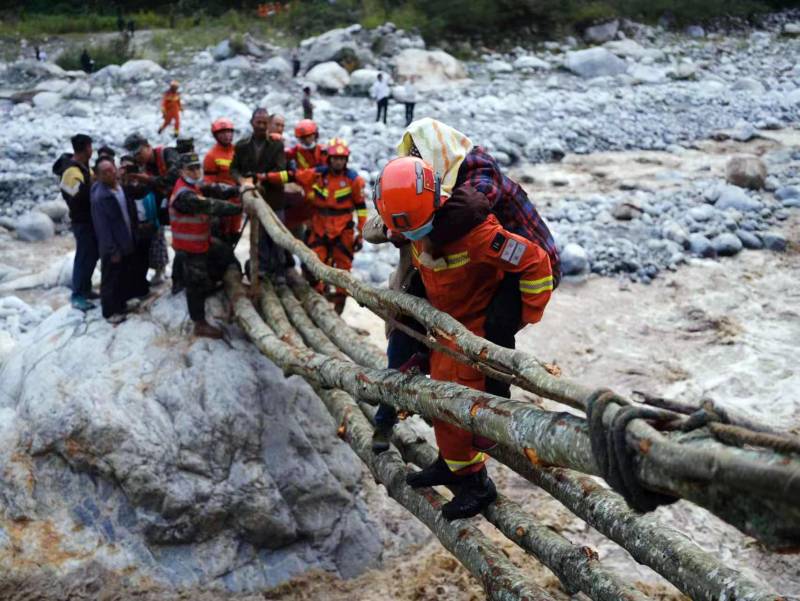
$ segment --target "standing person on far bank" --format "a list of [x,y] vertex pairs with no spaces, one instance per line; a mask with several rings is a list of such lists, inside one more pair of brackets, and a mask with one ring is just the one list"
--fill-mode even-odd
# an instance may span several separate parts
[[292,77],[296,78],[299,72],[301,67],[301,63],[299,58],[299,54],[297,48],[293,49],[291,54],[292,70]]
[[305,119],[313,120],[313,112],[314,106],[311,100],[311,89],[308,85],[303,88],[302,106],[303,110],[304,118]]
[[381,120],[381,114],[383,114],[383,121],[386,125],[388,104],[390,93],[390,88],[383,78],[383,74],[379,73],[376,80],[373,84],[370,91],[370,95],[377,103],[377,111],[376,122]]
[[411,75],[406,81],[405,84],[402,88],[402,101],[405,107],[405,126],[408,127],[413,120],[414,108],[417,101],[417,91],[414,83],[416,76]]

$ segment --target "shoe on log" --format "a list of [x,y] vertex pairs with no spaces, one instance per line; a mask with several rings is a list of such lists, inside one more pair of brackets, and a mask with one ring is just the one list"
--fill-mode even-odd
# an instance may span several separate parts
[[461,483],[465,477],[459,477],[450,470],[442,456],[440,454],[436,461],[420,471],[408,473],[406,476],[406,483],[413,488],[429,487],[443,485],[452,485]]
[[392,429],[392,427],[387,427],[377,426],[374,431],[372,439],[372,453],[378,455],[388,450],[390,445],[390,440]]
[[461,477],[460,487],[451,501],[442,506],[443,517],[448,521],[473,517],[481,512],[497,499],[497,491],[484,465],[480,471]]

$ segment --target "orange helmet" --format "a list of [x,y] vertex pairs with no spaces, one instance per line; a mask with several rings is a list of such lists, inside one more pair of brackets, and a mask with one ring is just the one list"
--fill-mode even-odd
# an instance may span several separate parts
[[388,229],[401,233],[409,239],[416,240],[421,238],[431,231],[434,212],[440,208],[446,199],[441,197],[441,179],[426,162],[419,158],[410,156],[397,158],[388,162],[383,169],[374,188],[374,199],[375,205]]
[[294,133],[297,138],[301,138],[309,135],[318,134],[318,128],[316,124],[313,120],[307,119],[303,119],[296,124],[294,131]]
[[327,149],[327,157],[349,157],[350,153],[347,142],[341,138],[333,138],[328,142]]
[[224,118],[219,118],[213,122],[211,126],[211,130],[212,134],[227,130],[234,130],[235,128],[233,123],[230,119]]

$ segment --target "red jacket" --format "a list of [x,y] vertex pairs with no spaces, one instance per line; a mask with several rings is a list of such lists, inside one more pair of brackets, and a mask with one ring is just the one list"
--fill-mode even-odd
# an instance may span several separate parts
[[312,168],[325,163],[325,153],[323,147],[318,144],[312,149],[308,149],[300,144],[295,145],[286,151],[287,161],[295,161],[297,170]]
[[346,169],[339,174],[333,173],[328,166],[318,166],[314,171],[314,179],[308,199],[315,208],[311,223],[312,229],[317,235],[326,236],[331,239],[339,236],[344,230],[353,225],[352,214],[356,211],[358,222],[358,230],[361,234],[367,215],[367,210],[363,197],[364,181],[353,169]]
[[204,180],[209,183],[222,183],[232,185],[236,185],[237,183],[230,174],[230,166],[232,162],[234,154],[234,146],[231,144],[227,146],[223,146],[217,143],[209,151],[205,157],[203,162]]
[[538,245],[518,235],[510,233],[501,226],[494,215],[489,215],[482,223],[457,240],[442,246],[431,260],[423,259],[423,242],[412,242],[412,254],[414,263],[419,269],[429,302],[436,308],[453,316],[475,334],[482,335],[486,310],[506,272],[521,273],[519,285],[523,303],[522,320],[525,324],[539,322],[553,290],[553,277],[548,254]]
[[182,177],[177,180],[171,195],[169,203],[170,225],[172,232],[172,245],[175,250],[198,254],[208,252],[210,245],[211,231],[209,214],[197,213],[192,214],[179,212],[174,205],[175,199],[183,189],[188,189],[201,196],[200,187],[188,183]]

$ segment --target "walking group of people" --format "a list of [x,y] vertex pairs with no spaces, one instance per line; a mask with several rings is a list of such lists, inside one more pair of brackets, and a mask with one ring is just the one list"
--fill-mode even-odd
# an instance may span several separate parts
[[[84,311],[92,309],[91,276],[98,258],[102,265],[101,299],[103,316],[114,322],[124,319],[129,299],[147,296],[149,287],[162,279],[168,259],[163,227],[170,226],[175,257],[172,267],[172,292],[185,291],[195,335],[219,338],[223,333],[206,321],[205,300],[228,268],[240,268],[233,251],[243,232],[241,194],[254,187],[290,229],[327,264],[348,271],[365,238],[373,244],[392,243],[400,250],[400,260],[389,286],[428,300],[434,307],[453,316],[475,334],[513,349],[515,333],[526,324],[538,322],[560,278],[559,256],[549,230],[521,187],[503,174],[493,156],[462,133],[432,118],[421,119],[408,124],[394,158],[383,167],[372,194],[377,214],[368,220],[363,180],[348,164],[350,149],[347,142],[337,137],[321,145],[317,123],[307,118],[294,125],[295,144],[286,148],[283,141],[284,117],[256,107],[250,119],[251,132],[234,143],[234,123],[223,117],[210,125],[216,143],[201,160],[189,139],[179,139],[176,147],[152,147],[140,133],[129,134],[124,143],[126,153],[117,164],[112,149],[102,149],[91,170],[92,140],[82,133],[72,138],[73,154],[60,162],[61,190],[69,205],[77,248],[73,278],[72,305]],[[494,501],[497,492],[484,464],[494,442],[440,420],[432,421],[440,454],[434,464],[406,476],[410,487],[455,485],[455,497],[442,508],[446,520],[472,517]],[[509,385],[494,380],[438,350],[430,351],[407,331],[425,328],[406,316],[394,316],[405,328],[387,328],[387,366],[406,372],[412,370],[501,396],[510,396]],[[278,281],[294,266],[294,259],[261,229],[258,268]],[[398,415],[390,405],[381,405],[376,415],[373,453],[386,451]],[[347,291],[328,289],[324,282],[312,282],[342,313]],[[440,344],[453,349],[454,341],[442,339]],[[148,282],[148,268],[157,274]]]

